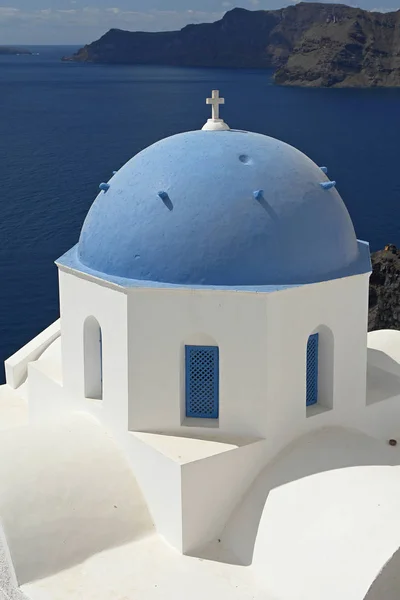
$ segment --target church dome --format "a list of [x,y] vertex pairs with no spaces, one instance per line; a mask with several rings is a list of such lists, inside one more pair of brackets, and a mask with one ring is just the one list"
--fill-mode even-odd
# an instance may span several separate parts
[[287,144],[264,135],[228,129],[213,131],[192,131],[163,139],[139,153],[120,169],[101,190],[85,219],[78,246],[78,260],[89,269],[111,276],[147,281],[194,285],[241,286],[306,283],[321,281],[340,275],[358,256],[358,246],[352,222],[342,199],[322,170],[304,154]]

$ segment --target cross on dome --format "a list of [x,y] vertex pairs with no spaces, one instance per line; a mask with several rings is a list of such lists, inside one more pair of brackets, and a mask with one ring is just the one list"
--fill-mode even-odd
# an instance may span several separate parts
[[219,96],[219,90],[212,90],[212,97],[206,99],[206,104],[211,105],[212,107],[212,118],[208,119],[207,123],[203,126],[202,130],[214,130],[212,131],[221,130],[230,130],[229,126],[220,118],[219,113],[219,109],[220,105],[225,104],[225,99]]
[[220,105],[225,104],[225,99],[219,97],[219,90],[213,90],[212,93],[212,97],[205,100],[208,105],[212,105],[212,119],[215,120],[219,120],[219,107]]

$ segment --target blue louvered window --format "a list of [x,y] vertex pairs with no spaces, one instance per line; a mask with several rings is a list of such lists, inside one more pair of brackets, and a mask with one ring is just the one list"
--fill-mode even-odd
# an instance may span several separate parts
[[210,346],[185,346],[185,372],[186,380],[185,384],[186,398],[186,417],[195,418],[201,418],[218,419],[219,413],[219,354],[218,347]]
[[310,335],[308,340],[307,347],[306,383],[306,406],[315,405],[318,401],[318,357],[319,335],[318,333]]

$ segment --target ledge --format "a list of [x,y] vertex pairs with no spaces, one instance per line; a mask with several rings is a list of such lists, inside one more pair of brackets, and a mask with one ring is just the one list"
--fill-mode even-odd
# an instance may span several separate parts
[[372,273],[369,245],[366,241],[357,240],[358,248],[358,256],[351,264],[337,271],[320,278],[288,283],[257,285],[235,285],[231,286],[211,285],[191,285],[167,283],[145,280],[136,280],[107,274],[96,271],[85,265],[78,259],[78,244],[73,247],[58,259],[55,263],[60,270],[84,278],[118,290],[139,289],[156,289],[187,290],[216,291],[259,293],[271,293],[305,286],[362,274]]
[[17,388],[26,380],[28,363],[39,359],[42,354],[50,345],[50,344],[60,336],[60,321],[59,319],[43,331],[17,352],[5,361],[6,382],[13,390]]
[[185,418],[182,423],[182,427],[197,428],[215,428],[213,429],[219,428],[219,419],[194,418]]
[[190,463],[233,450],[262,441],[259,437],[252,440],[232,438],[231,442],[226,440],[222,441],[193,437],[185,437],[173,435],[142,432],[131,432],[132,435],[176,463],[181,464]]
[[332,408],[328,407],[325,406],[317,403],[313,405],[306,407],[306,416],[307,418],[322,414],[328,412],[332,410]]

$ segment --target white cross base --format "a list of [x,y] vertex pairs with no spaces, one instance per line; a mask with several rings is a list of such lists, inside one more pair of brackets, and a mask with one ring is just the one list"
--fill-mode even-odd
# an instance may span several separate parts
[[230,128],[219,116],[219,106],[225,103],[225,99],[219,97],[219,90],[212,90],[212,97],[206,99],[206,103],[212,106],[212,118],[207,121],[202,130],[214,131],[221,130],[229,130]]

